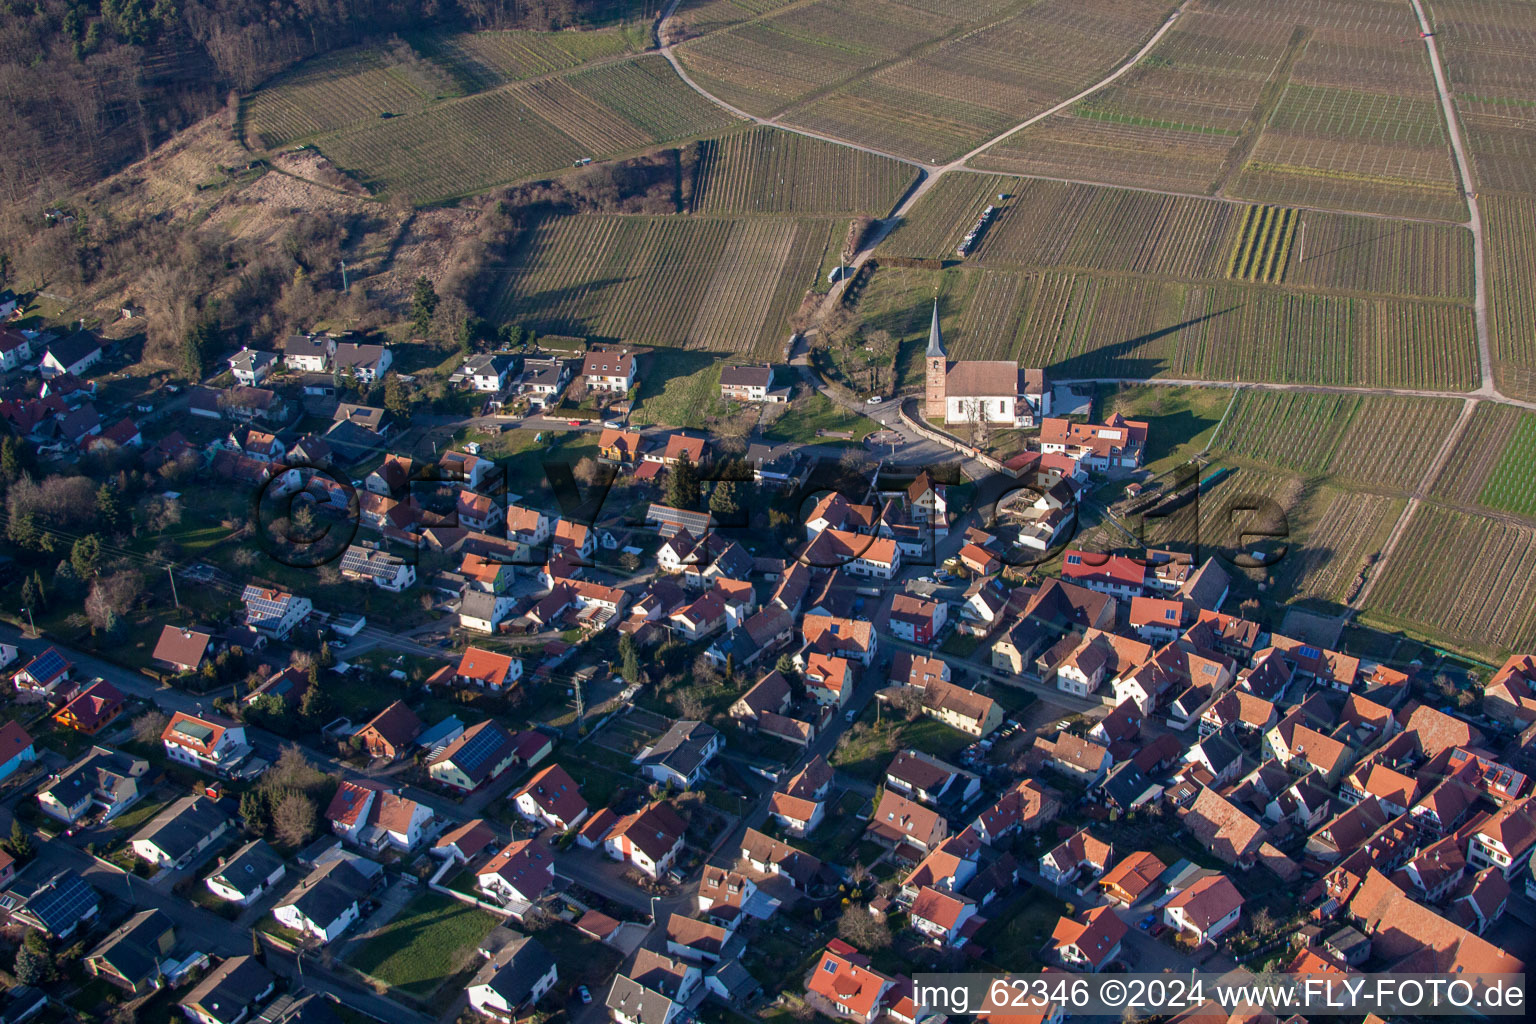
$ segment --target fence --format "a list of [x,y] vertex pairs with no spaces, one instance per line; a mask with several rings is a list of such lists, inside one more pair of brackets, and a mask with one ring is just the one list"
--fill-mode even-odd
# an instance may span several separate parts
[[936,429],[911,414],[908,409],[908,404],[917,401],[911,398],[902,401],[898,408],[898,413],[904,425],[923,438],[945,446],[980,463],[992,471],[1016,477],[1016,473],[999,460],[947,433]]

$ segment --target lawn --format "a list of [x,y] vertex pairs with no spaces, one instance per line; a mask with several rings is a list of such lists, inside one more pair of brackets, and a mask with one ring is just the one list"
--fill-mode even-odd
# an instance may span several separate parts
[[1126,386],[1103,398],[1099,423],[1117,411],[1128,419],[1146,421],[1149,425],[1145,468],[1155,474],[1163,472],[1205,449],[1211,441],[1234,392],[1226,388],[1180,387],[1148,385]]
[[974,738],[926,715],[910,721],[889,709],[879,707],[873,701],[840,742],[829,760],[834,767],[870,782],[882,777],[891,759],[899,749],[913,748],[945,760],[952,759],[960,750],[974,742]]
[[[851,863],[848,853],[865,831],[871,802],[869,798],[850,790],[843,793],[834,807],[829,807],[821,824],[805,840],[793,842],[825,862],[837,864]],[[861,820],[861,813],[867,817]]]
[[[875,421],[846,410],[819,392],[812,392],[795,399],[783,414],[762,432],[770,440],[808,444],[840,440],[861,441],[878,427]],[[822,433],[848,434],[846,438],[825,438]]]
[[136,831],[166,807],[168,801],[151,797],[139,801],[109,821],[111,827],[131,834]]
[[476,947],[499,922],[491,914],[427,890],[417,896],[377,934],[366,942],[352,959],[353,967],[413,996],[425,997],[430,995],[474,957]]
[[654,425],[698,429],[706,427],[706,416],[728,410],[728,403],[721,400],[719,392],[720,371],[725,364],[711,353],[678,349],[658,348],[647,359],[639,389],[637,408],[629,418],[632,425]]
[[986,951],[985,960],[1003,970],[1031,972],[1039,971],[1042,965],[1037,955],[1043,945],[1048,941],[1058,919],[1067,912],[1067,905],[1043,889],[1031,888],[1023,895],[1021,903],[1010,908],[1008,913],[994,918],[978,932],[977,941]]

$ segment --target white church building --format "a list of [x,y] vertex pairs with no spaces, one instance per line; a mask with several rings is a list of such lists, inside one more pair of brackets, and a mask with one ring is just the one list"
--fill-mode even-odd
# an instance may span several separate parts
[[1043,369],[1019,367],[1015,362],[995,360],[950,362],[944,350],[937,302],[935,300],[926,355],[926,395],[925,416],[949,424],[980,422],[1011,427],[1030,428],[1039,426],[1042,418],[1050,414],[1051,390]]

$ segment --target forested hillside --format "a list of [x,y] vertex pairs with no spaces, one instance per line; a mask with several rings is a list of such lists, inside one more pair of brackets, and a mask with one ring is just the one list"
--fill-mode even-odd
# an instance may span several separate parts
[[92,181],[149,152],[153,146],[227,102],[232,91],[248,90],[273,74],[305,58],[369,38],[448,25],[476,28],[559,28],[654,14],[657,0],[0,0],[0,165],[0,201],[14,202],[38,193],[45,199]]

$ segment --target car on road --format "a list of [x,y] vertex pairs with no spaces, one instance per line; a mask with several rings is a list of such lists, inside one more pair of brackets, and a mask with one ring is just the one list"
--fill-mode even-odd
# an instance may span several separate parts
[[620,420],[608,420],[603,423],[603,426],[608,429],[618,430],[623,428],[623,422]]
[[883,396],[876,395],[866,399],[866,404],[871,406],[881,404],[883,401]]
[[586,985],[583,984],[577,987],[577,994],[583,1004],[588,1006],[592,1001],[592,994]]
[[924,576],[919,578],[918,582],[924,583],[931,584],[935,583],[935,579],[930,576]]
[[1145,916],[1139,923],[1140,930],[1149,930],[1157,921],[1157,915],[1154,913]]
[[851,709],[845,713],[845,721],[850,723],[854,721],[857,716],[857,712],[855,709]]
[[579,427],[583,425],[583,421],[579,420],[568,420],[567,423],[568,426]]

